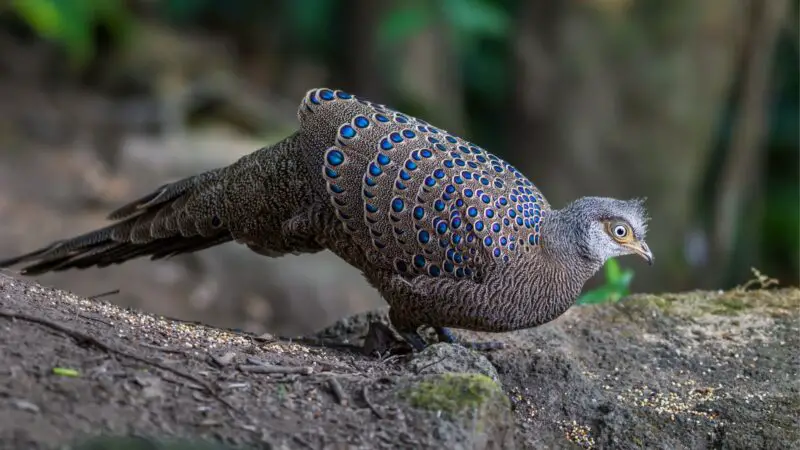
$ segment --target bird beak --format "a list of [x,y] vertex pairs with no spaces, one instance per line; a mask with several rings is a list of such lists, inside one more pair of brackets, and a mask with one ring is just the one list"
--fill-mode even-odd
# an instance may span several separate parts
[[652,252],[644,241],[639,241],[626,245],[629,249],[646,260],[649,265],[653,265],[654,258]]

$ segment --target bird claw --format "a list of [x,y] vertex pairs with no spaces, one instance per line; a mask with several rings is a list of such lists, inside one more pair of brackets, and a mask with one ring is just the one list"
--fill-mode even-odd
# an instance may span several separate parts
[[504,344],[499,341],[483,341],[479,342],[462,340],[455,335],[451,329],[444,327],[434,327],[435,330],[440,342],[460,345],[464,347],[479,351],[485,351],[498,350],[504,348]]

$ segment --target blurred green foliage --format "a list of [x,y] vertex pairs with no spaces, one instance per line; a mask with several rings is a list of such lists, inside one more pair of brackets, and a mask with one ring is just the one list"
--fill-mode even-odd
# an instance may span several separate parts
[[11,6],[16,13],[23,18],[30,27],[42,37],[53,41],[63,46],[73,64],[81,66],[87,63],[93,58],[95,49],[95,38],[94,31],[97,26],[104,26],[119,37],[128,32],[132,23],[132,17],[122,0],[12,0]]
[[594,289],[588,290],[581,295],[575,303],[579,305],[585,305],[598,304],[608,302],[616,302],[631,293],[629,289],[634,276],[633,269],[622,269],[616,259],[609,259],[604,266],[604,273],[605,277],[604,284]]

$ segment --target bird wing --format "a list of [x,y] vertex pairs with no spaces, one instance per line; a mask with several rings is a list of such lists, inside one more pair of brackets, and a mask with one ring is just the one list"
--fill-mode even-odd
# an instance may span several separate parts
[[301,103],[298,114],[303,132],[331,137],[320,171],[326,182],[331,203],[345,230],[353,239],[381,256],[382,263],[406,274],[480,279],[488,266],[509,261],[539,245],[539,220],[549,209],[549,205],[538,189],[509,163],[463,139],[418,119],[338,90],[321,88],[309,91]]

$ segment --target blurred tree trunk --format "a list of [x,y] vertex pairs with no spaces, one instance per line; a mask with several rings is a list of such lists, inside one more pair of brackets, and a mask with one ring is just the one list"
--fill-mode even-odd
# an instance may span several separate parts
[[340,75],[343,80],[342,88],[351,90],[366,98],[377,99],[385,98],[386,92],[386,81],[381,70],[383,66],[377,46],[376,34],[382,19],[391,6],[391,2],[385,1],[361,0],[344,0],[340,9],[347,17],[340,18],[344,40],[340,48],[344,50],[340,56],[343,64],[339,69]]
[[638,270],[635,282],[640,290],[679,289],[687,285],[690,269],[685,262],[684,247],[690,224],[695,189],[702,174],[718,115],[732,78],[747,10],[741,0],[722,2],[701,2],[682,0],[667,2],[653,0],[600,2],[530,0],[524,3],[516,25],[515,59],[516,93],[511,111],[515,127],[512,147],[531,150],[514,158],[557,208],[580,196],[648,197],[647,205],[653,218],[648,239],[658,261],[653,270]]
[[764,158],[764,142],[767,118],[768,96],[774,51],[781,27],[785,20],[788,4],[787,0],[750,0],[748,34],[741,56],[737,114],[734,121],[730,147],[725,157],[719,182],[717,186],[711,228],[711,265],[717,268],[715,285],[723,284],[734,273],[741,276],[743,271],[734,261],[737,240],[749,250],[747,254],[757,261],[758,253],[758,219],[759,215],[758,194],[761,190]]
[[460,60],[456,47],[453,43],[453,35],[450,25],[438,14],[438,20],[422,32],[415,35],[403,46],[399,85],[402,97],[409,100],[423,110],[416,115],[425,117],[427,121],[434,123],[454,133],[462,134],[466,132],[465,128],[463,86],[459,64]]

